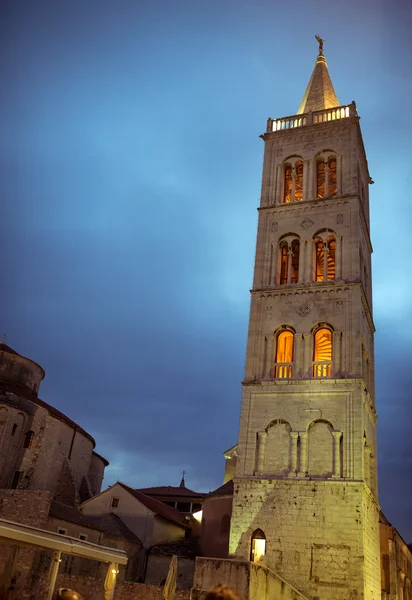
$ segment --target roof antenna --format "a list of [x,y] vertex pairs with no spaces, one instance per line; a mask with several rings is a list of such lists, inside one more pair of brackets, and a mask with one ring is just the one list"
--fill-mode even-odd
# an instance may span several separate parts
[[185,475],[186,473],[184,469],[182,473],[182,478],[180,484],[180,486],[178,487],[185,488]]

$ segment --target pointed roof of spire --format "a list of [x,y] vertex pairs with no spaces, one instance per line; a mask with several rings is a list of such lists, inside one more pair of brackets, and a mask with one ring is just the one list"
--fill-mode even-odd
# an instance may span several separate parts
[[326,60],[323,54],[323,41],[319,36],[315,36],[319,44],[319,53],[309,82],[302,100],[296,114],[302,114],[308,112],[332,108],[340,105],[337,97],[329,74]]

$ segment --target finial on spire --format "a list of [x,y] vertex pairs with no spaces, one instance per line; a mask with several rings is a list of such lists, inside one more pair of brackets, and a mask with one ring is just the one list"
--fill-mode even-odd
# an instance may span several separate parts
[[322,39],[319,35],[315,35],[315,39],[318,41],[319,45],[319,55],[323,55],[323,43],[327,40]]
[[6,344],[7,337],[6,334],[3,334],[3,336],[1,342],[2,343]]
[[182,474],[182,478],[180,484],[180,486],[178,487],[184,488],[185,486],[185,474],[186,474],[185,470],[183,470]]

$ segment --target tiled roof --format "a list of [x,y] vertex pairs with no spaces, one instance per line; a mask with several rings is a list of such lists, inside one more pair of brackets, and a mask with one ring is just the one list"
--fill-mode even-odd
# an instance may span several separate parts
[[147,495],[120,482],[117,483],[121,486],[156,515],[174,523],[184,528],[188,528],[188,525],[186,525],[184,517],[177,509],[170,507],[163,503]]
[[234,491],[233,480],[230,480],[215,490],[211,492],[208,496],[208,498],[210,497],[229,496],[233,496]]
[[175,486],[161,486],[155,487],[143,488],[136,490],[151,496],[181,496],[197,498],[203,498],[206,494],[199,493],[189,489],[185,487]]
[[98,528],[103,531],[106,537],[117,539],[124,539],[130,542],[142,545],[138,537],[127,527],[119,516],[113,513],[109,513],[99,516],[87,516],[90,521],[95,523]]
[[70,506],[57,502],[52,502],[50,507],[49,516],[57,519],[76,524],[81,526],[103,531],[103,530],[96,521],[82,514],[77,508]]
[[170,556],[175,555],[179,557],[194,558],[199,554],[198,543],[198,538],[189,538],[165,544],[161,544],[153,546],[150,550],[150,553],[157,556],[162,555]]

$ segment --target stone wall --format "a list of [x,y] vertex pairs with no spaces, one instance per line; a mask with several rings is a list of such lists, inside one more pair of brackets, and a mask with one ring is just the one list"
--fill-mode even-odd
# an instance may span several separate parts
[[[61,587],[66,587],[75,590],[89,600],[101,600],[104,592],[104,580],[89,577],[71,576],[60,574],[57,579],[56,586],[56,590]],[[115,589],[114,600],[164,600],[163,595],[163,587],[136,583],[132,582],[117,582]],[[190,600],[190,590],[176,590],[174,600]]]
[[281,578],[265,566],[249,562],[237,561],[226,559],[197,558],[194,581],[194,588],[192,592],[192,600],[201,600],[209,589],[215,585],[224,583],[237,590],[245,600],[305,600],[305,596],[288,584]]

